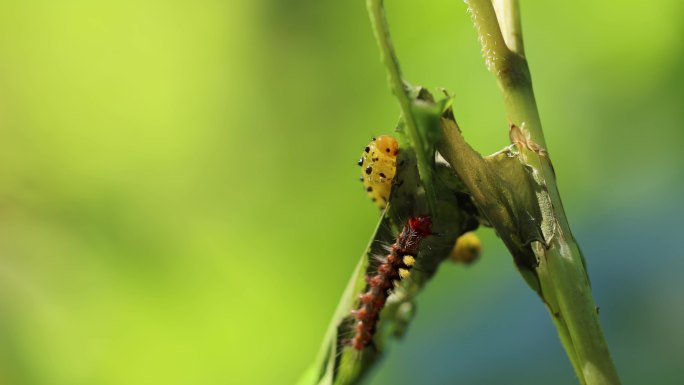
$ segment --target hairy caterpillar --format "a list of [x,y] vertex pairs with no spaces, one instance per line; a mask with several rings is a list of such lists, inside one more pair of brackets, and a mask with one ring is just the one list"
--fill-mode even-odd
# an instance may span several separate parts
[[365,189],[373,202],[381,209],[385,208],[388,202],[392,186],[392,182],[396,172],[396,160],[399,148],[398,143],[392,136],[387,135],[383,135],[375,138],[366,146],[357,164],[362,167],[361,180]]
[[355,333],[350,343],[353,348],[359,351],[363,349],[371,343],[376,327],[380,313],[391,291],[395,286],[395,282],[410,276],[410,270],[414,266],[419,247],[423,239],[432,233],[432,222],[429,216],[411,217],[404,226],[396,241],[389,249],[389,253],[386,257],[382,258],[375,275],[366,275],[367,291],[359,296],[360,304],[359,308],[351,312],[356,321],[354,328]]

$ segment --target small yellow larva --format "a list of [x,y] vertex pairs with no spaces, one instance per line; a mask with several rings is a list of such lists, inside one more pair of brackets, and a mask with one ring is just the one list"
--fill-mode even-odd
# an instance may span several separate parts
[[387,135],[383,135],[373,139],[365,149],[358,163],[362,168],[361,180],[365,189],[373,202],[375,202],[381,209],[385,208],[388,202],[392,186],[392,182],[396,172],[396,159],[398,154],[399,148],[398,142],[391,136]]
[[468,264],[470,264],[477,260],[481,253],[481,242],[478,236],[473,232],[467,232],[458,237],[454,247],[450,255],[450,259],[454,262]]

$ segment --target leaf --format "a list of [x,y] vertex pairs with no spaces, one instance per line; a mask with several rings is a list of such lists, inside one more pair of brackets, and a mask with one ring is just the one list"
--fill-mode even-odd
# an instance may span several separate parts
[[[458,236],[475,229],[479,225],[477,208],[472,204],[471,197],[464,190],[464,186],[452,169],[444,165],[432,165],[430,183],[422,183],[418,171],[415,150],[404,141],[397,160],[398,168],[388,206],[383,215],[344,292],[324,340],[317,361],[301,379],[299,385],[317,384],[324,385],[357,383],[380,361],[388,344],[405,334],[415,313],[414,298],[436,272],[440,263],[448,257]],[[424,186],[429,186],[435,192],[437,211],[432,215],[433,231],[439,235],[427,237],[423,242],[417,261],[417,268],[413,270],[409,279],[403,280],[388,299],[379,319],[373,345],[359,352],[344,343],[353,333],[354,319],[349,313],[358,306],[358,296],[366,290],[365,274],[374,274],[375,267],[369,262],[373,255],[382,255],[386,253],[382,246],[394,243],[396,236],[408,218],[427,212],[428,206]],[[429,100],[431,96],[421,88],[417,88],[416,97],[429,98],[416,103],[420,134],[432,147],[430,159],[434,159],[435,136],[441,136],[439,123],[442,107]],[[396,127],[402,127],[401,121]]]

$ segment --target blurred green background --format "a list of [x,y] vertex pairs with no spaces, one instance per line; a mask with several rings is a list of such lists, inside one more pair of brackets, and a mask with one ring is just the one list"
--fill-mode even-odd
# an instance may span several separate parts
[[[259,1],[6,1],[0,2],[0,384],[292,384],[314,358],[337,301],[377,221],[378,212],[361,190],[355,162],[371,135],[390,132],[399,114],[389,90],[362,1],[263,0]],[[524,35],[547,140],[571,223],[585,253],[606,334],[625,384],[675,384],[684,376],[684,300],[682,230],[684,183],[684,3],[677,0],[606,2],[584,0],[573,2],[523,2]],[[516,273],[510,257],[491,230],[479,230],[486,246],[482,261],[470,268],[446,265],[419,298],[418,313],[408,335],[369,380],[370,384],[577,384],[545,308]],[[507,145],[507,123],[495,81],[484,67],[475,33],[462,1],[437,0],[428,2],[388,1],[388,14],[406,79],[430,88],[447,87],[457,98],[456,115],[468,140],[484,154]]]

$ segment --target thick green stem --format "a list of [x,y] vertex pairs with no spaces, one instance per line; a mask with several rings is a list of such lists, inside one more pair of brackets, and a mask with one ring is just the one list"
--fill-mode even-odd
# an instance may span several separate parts
[[[530,74],[523,50],[517,1],[497,1],[500,10],[498,20],[491,0],[467,0],[481,42],[487,66],[496,75],[503,97],[509,123],[521,128],[529,137],[528,146],[518,146],[525,162],[532,170],[532,174],[543,191],[538,201],[541,214],[540,223],[544,233],[544,241],[532,242],[531,247],[539,263],[535,270],[540,282],[541,294],[551,313],[569,357],[582,384],[592,385],[619,384],[619,379],[602,332],[581,252],[572,234],[562,205],[550,159],[545,151],[546,145],[532,87]],[[535,151],[535,145],[542,151]]]
[[426,192],[426,198],[430,214],[434,215],[436,207],[436,201],[435,192],[431,185],[432,177],[432,167],[433,161],[429,158],[430,150],[424,138],[420,136],[415,115],[413,109],[413,103],[406,90],[399,65],[390,36],[382,0],[368,0],[367,5],[376,40],[379,46],[381,54],[381,59],[387,69],[389,85],[393,93],[398,99],[404,120],[407,134],[416,153],[419,174]]
[[518,0],[492,0],[493,5],[503,33],[503,37],[507,46],[511,51],[524,57],[524,50],[521,24]]

